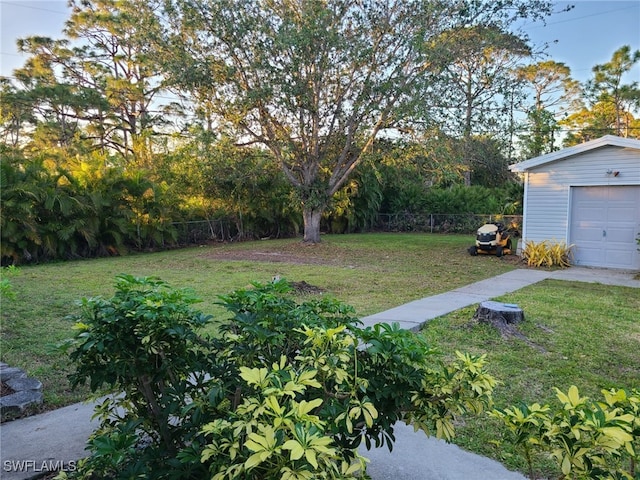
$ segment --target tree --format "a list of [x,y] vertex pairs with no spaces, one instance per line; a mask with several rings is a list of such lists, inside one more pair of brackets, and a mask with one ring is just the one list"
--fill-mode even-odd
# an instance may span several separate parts
[[502,107],[499,102],[507,95],[513,83],[512,71],[521,60],[531,54],[528,44],[521,38],[492,26],[486,27],[481,26],[457,29],[448,33],[454,59],[445,69],[443,73],[447,80],[441,84],[447,93],[443,105],[448,126],[466,139],[476,134],[486,134],[488,128],[497,123]]
[[615,51],[610,62],[601,65],[597,65],[593,68],[594,76],[588,87],[598,101],[611,104],[615,110],[615,116],[614,131],[617,136],[629,136],[628,123],[624,120],[632,109],[640,107],[640,89],[637,81],[627,84],[622,83],[624,74],[630,71],[633,66],[640,61],[640,50],[632,52],[630,46],[624,46]]
[[505,126],[509,121],[510,105],[515,94],[513,72],[516,67],[523,59],[532,53],[526,40],[495,25],[481,25],[456,29],[447,33],[445,37],[450,46],[452,60],[443,71],[440,97],[442,120],[451,134],[457,135],[463,139],[463,163],[466,167],[465,184],[470,185],[475,160],[483,154],[472,149],[480,143],[473,138],[491,135],[495,136],[506,130]]
[[34,114],[32,107],[32,103],[25,92],[19,90],[6,78],[0,77],[0,134],[3,144],[16,147],[22,142],[25,126],[30,123],[35,125]]
[[586,105],[567,117],[562,123],[570,128],[571,132],[564,141],[565,146],[570,146],[608,134],[629,137],[640,138],[640,131],[637,127],[639,122],[634,115],[640,106],[640,88],[637,82],[623,83],[623,78],[640,59],[640,51],[632,52],[629,46],[624,46],[614,52],[611,61],[601,65],[597,65],[593,68],[594,76],[585,86],[584,98]]
[[[579,83],[571,78],[570,68],[563,63],[548,60],[525,66],[517,69],[517,78],[525,83],[534,91],[533,104],[527,111],[527,116],[529,131],[519,137],[522,143],[524,157],[529,158],[541,155],[555,150],[555,141],[558,128],[556,117],[565,107],[577,98],[580,92]],[[560,108],[560,112],[554,112],[554,107]]]
[[345,183],[378,136],[388,129],[397,125],[419,106],[424,109],[428,87],[434,84],[449,60],[450,42],[444,41],[444,34],[465,26],[492,23],[504,26],[520,16],[542,16],[550,11],[550,3],[520,0],[496,2],[379,1],[357,2],[348,0],[281,2],[242,0],[173,0],[166,11],[167,35],[156,56],[166,61],[175,81],[188,91],[203,92],[203,86],[210,91],[207,107],[226,126],[232,127],[243,142],[260,144],[270,150],[302,202],[305,242],[320,242],[320,219],[331,198]]
[[41,37],[32,37],[18,40],[19,50],[31,55],[24,68],[17,70],[15,75],[25,91],[30,92],[35,108],[45,122],[53,119],[66,140],[78,134],[91,142],[92,146],[106,153],[116,151],[130,163],[139,166],[149,166],[152,136],[159,133],[157,129],[165,123],[163,111],[158,109],[157,96],[165,89],[155,63],[150,61],[147,37],[153,36],[158,26],[152,2],[107,0],[71,0],[72,13],[64,31],[66,38],[59,40]]
[[[615,124],[620,114],[616,111],[615,106],[609,102],[604,101],[593,104],[589,108],[585,107],[567,117],[561,124],[570,126],[570,131],[563,142],[565,146],[569,146],[574,145],[598,138],[604,135],[616,135]],[[628,130],[631,132],[635,131],[635,134],[630,134],[631,137],[640,138],[640,134],[637,134],[638,120],[634,118],[632,114],[628,112],[624,112],[620,118],[623,123],[629,126]]]

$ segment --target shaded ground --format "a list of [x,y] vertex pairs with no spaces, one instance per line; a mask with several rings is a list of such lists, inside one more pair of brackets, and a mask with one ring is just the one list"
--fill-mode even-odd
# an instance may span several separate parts
[[[261,244],[252,242],[252,248],[239,249],[235,244],[233,250],[226,245],[215,246],[210,252],[203,256],[204,258],[231,261],[249,261],[298,264],[303,265],[328,265],[349,266],[356,269],[363,259],[354,256],[354,252],[346,248],[329,243],[311,244],[306,244],[302,242]],[[520,268],[528,268],[526,262],[516,255],[507,255],[501,258],[501,261],[511,264]]]

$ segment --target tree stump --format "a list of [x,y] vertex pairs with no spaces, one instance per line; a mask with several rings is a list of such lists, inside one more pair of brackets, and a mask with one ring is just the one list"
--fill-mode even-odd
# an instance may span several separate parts
[[515,337],[523,341],[528,345],[538,350],[543,353],[547,351],[541,346],[532,341],[518,330],[517,324],[524,321],[524,313],[516,304],[507,304],[491,301],[483,301],[477,309],[473,317],[473,321],[485,323],[493,326],[499,331],[502,337],[506,339]]
[[524,313],[516,304],[508,304],[492,301],[483,301],[477,309],[473,317],[475,321],[497,325],[516,324],[524,321]]

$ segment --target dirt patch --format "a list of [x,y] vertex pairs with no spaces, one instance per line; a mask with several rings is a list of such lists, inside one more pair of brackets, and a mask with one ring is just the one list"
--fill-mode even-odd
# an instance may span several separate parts
[[237,261],[248,261],[297,264],[316,264],[320,265],[324,264],[331,265],[336,263],[326,259],[309,256],[298,256],[284,253],[274,252],[267,252],[248,250],[231,251],[216,253],[211,253],[206,255],[207,258],[222,260]]
[[298,282],[290,282],[291,287],[299,294],[319,294],[324,292],[325,290],[319,287],[310,284],[304,281]]
[[230,249],[225,246],[215,247],[202,256],[203,258],[230,261],[242,261],[298,264],[303,265],[337,265],[344,266],[353,264],[353,259],[349,259],[348,253],[339,247],[325,243],[315,244],[306,244],[302,242],[294,242],[292,243],[263,245],[258,243],[254,248],[236,248]]

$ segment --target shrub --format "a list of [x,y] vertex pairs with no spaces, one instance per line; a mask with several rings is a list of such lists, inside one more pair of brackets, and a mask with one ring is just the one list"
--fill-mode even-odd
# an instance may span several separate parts
[[604,401],[595,402],[585,397],[580,397],[577,387],[573,386],[565,393],[556,388],[559,405],[554,408],[537,404],[516,406],[502,410],[493,410],[492,415],[502,420],[511,434],[511,440],[523,450],[533,479],[532,453],[536,451],[546,453],[556,460],[563,479],[634,479],[636,466],[640,451],[640,391],[634,389],[630,396],[623,390],[603,390]]
[[549,267],[556,266],[563,268],[571,266],[572,252],[573,245],[567,245],[563,242],[553,243],[546,241],[538,242],[528,241],[522,252],[523,257],[526,261],[528,266],[538,267],[543,266]]
[[[119,275],[116,284],[116,293],[110,300],[98,297],[81,299],[80,313],[73,317],[75,336],[60,346],[68,351],[76,369],[70,377],[72,386],[87,382],[94,393],[114,393],[103,398],[96,408],[96,414],[101,420],[100,426],[89,440],[89,449],[94,453],[85,464],[84,474],[94,473],[101,478],[128,478],[132,476],[157,477],[165,461],[175,460],[178,452],[188,443],[197,442],[202,421],[208,412],[208,406],[196,401],[210,393],[210,386],[204,373],[209,362],[196,332],[211,320],[190,307],[198,301],[189,290],[174,290],[159,279]],[[171,465],[177,467],[179,462],[172,461]]]
[[2,273],[2,278],[0,278],[0,299],[11,300],[15,300],[16,295],[10,280],[8,277],[15,275],[19,272],[19,269],[13,265],[8,266],[0,268],[0,272]]
[[102,423],[88,443],[91,454],[74,474],[80,478],[217,478],[272,479],[351,478],[365,474],[365,463],[356,450],[364,438],[367,446],[393,445],[393,424],[400,419],[448,441],[454,436],[454,419],[461,413],[480,412],[490,404],[495,380],[484,371],[484,358],[458,354],[456,362],[444,364],[421,337],[387,324],[363,329],[350,307],[329,297],[296,302],[285,280],[236,291],[219,299],[232,316],[215,339],[197,333],[210,319],[190,307],[196,300],[188,291],[174,290],[158,279],[118,276],[115,296],[108,300],[97,298],[82,300],[82,312],[76,316],[76,336],[65,344],[76,366],[72,379],[75,385],[86,380],[95,392],[112,392],[96,408]]

